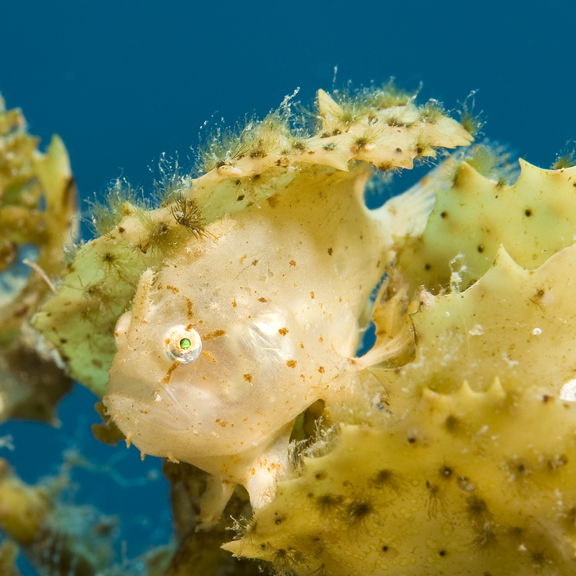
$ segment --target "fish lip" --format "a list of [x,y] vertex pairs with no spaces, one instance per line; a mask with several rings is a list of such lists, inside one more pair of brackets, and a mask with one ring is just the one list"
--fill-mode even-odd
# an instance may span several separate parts
[[170,386],[164,386],[154,382],[147,382],[124,373],[120,373],[111,378],[108,384],[108,390],[104,402],[106,406],[113,410],[115,406],[121,405],[125,407],[129,405],[136,410],[162,410],[170,414],[172,418],[180,417],[186,420],[190,418],[190,413],[183,405],[177,393]]
[[107,394],[109,396],[116,396],[139,401],[150,402],[154,401],[156,394],[156,388],[146,382],[134,377],[122,374],[115,376],[109,380]]
[[[189,423],[189,414],[181,412],[180,406],[172,404],[170,410],[163,406],[158,408],[154,400],[137,398],[121,393],[115,392],[108,394],[103,398],[103,402],[108,412],[122,432],[127,433],[134,432],[135,425],[139,437],[152,435],[153,438],[157,438],[159,434],[168,433],[180,433],[188,429]],[[145,450],[148,454],[153,454],[149,446]],[[139,443],[134,439],[134,443],[140,448]],[[155,397],[156,391],[152,390]]]

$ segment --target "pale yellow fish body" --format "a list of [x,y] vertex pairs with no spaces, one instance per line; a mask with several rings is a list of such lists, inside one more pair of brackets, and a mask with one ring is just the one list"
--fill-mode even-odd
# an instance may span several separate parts
[[[359,320],[386,266],[391,241],[382,224],[364,205],[363,191],[368,172],[361,168],[355,177],[332,174],[314,191],[303,187],[255,205],[231,218],[226,218],[209,228],[216,239],[190,240],[164,266],[154,279],[151,270],[142,276],[131,310],[120,317],[116,332],[118,351],[111,368],[106,406],[123,432],[145,453],[189,462],[230,482],[245,484],[257,502],[285,461],[276,455],[278,439],[284,451],[294,418],[318,399],[341,393],[353,383],[354,374],[346,370],[350,358],[355,356],[360,333]],[[178,359],[178,347],[181,342],[202,350],[196,359],[186,364]]]

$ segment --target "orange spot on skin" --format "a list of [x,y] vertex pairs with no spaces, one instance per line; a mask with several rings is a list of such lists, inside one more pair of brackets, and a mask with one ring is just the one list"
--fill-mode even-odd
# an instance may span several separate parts
[[214,363],[217,363],[217,361],[211,354],[206,351],[203,350],[201,353],[202,355],[203,356],[209,360]]
[[161,382],[165,384],[167,384],[170,382],[173,371],[180,365],[180,361],[176,360],[169,369],[166,374],[162,379]]
[[202,337],[204,341],[212,340],[212,339],[220,337],[226,334],[225,330],[220,329],[208,334],[207,334]]
[[188,298],[186,298],[187,302],[187,317],[190,322],[192,321],[193,317],[193,306],[192,301]]

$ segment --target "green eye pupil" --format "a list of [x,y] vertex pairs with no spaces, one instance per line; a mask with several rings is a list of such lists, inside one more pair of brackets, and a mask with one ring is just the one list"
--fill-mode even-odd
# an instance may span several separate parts
[[192,344],[190,340],[187,338],[182,338],[179,343],[179,347],[184,350],[186,350],[190,348]]
[[164,341],[165,352],[168,358],[173,361],[178,361],[177,365],[184,364],[188,364],[198,359],[202,351],[202,340],[200,336],[194,329],[189,326],[180,325],[174,327],[166,333]]

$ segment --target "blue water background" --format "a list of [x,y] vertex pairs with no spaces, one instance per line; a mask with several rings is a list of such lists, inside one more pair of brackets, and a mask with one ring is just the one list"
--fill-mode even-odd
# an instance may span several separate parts
[[[423,82],[422,99],[436,98],[453,110],[475,89],[477,110],[484,110],[486,137],[511,145],[524,159],[547,168],[570,140],[576,139],[576,80],[575,67],[576,3],[570,0],[478,2],[466,1],[268,2],[100,1],[2,1],[0,12],[0,88],[8,107],[22,107],[28,120],[30,133],[40,135],[45,146],[54,132],[65,141],[82,198],[92,198],[119,176],[150,191],[161,153],[180,158],[180,164],[191,165],[200,135],[223,118],[230,124],[254,111],[261,117],[299,87],[298,99],[308,104],[318,88],[332,89],[337,66],[336,88],[351,80],[354,86],[383,82],[393,75],[402,87],[415,88]],[[105,447],[92,440],[88,425],[99,420],[92,408],[95,398],[80,388],[60,407],[61,428],[13,422],[0,427],[0,436],[12,434],[16,450],[0,449],[27,482],[57,472],[64,448],[80,450],[91,463],[91,468],[79,468],[73,475],[76,489],[67,491],[66,499],[95,505],[108,514],[120,514],[123,524],[120,540],[126,540],[128,557],[169,538],[170,522],[166,485],[159,472],[158,462],[150,458],[142,465],[137,450]],[[35,572],[20,560],[24,576]],[[412,182],[406,173],[399,186]]]

